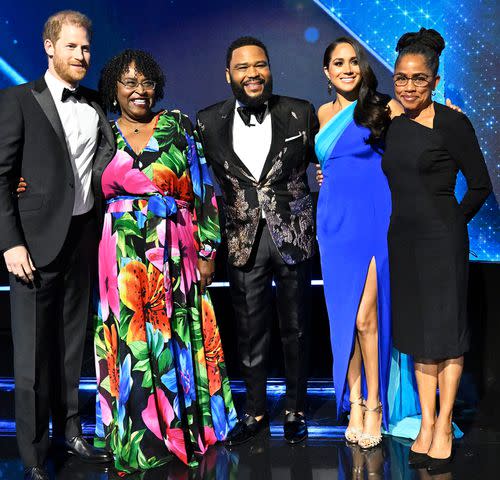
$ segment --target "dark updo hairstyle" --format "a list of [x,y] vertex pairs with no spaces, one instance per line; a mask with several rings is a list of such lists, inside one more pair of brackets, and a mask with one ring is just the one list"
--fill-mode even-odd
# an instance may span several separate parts
[[354,120],[356,124],[366,127],[370,130],[370,135],[366,142],[374,146],[381,146],[384,140],[385,134],[390,122],[390,113],[387,105],[390,99],[387,95],[382,94],[376,91],[378,84],[377,78],[368,62],[365,51],[358,41],[349,37],[339,37],[327,47],[324,54],[323,65],[327,70],[331,60],[331,56],[336,47],[341,44],[346,43],[352,46],[355,52],[361,74],[361,83],[359,89],[358,101],[354,111]]
[[149,80],[156,82],[156,86],[154,92],[154,103],[162,99],[164,94],[165,78],[164,74],[160,66],[149,53],[141,50],[126,49],[112,58],[108,62],[101,71],[99,82],[99,91],[104,110],[116,113],[119,111],[119,105],[115,103],[117,95],[117,83],[123,74],[127,72],[131,63],[134,63],[136,70]]
[[395,65],[397,66],[400,60],[404,55],[411,54],[418,54],[423,56],[428,67],[431,71],[434,77],[437,75],[439,67],[439,58],[445,47],[445,42],[440,33],[433,29],[428,29],[422,28],[417,32],[409,32],[402,35],[398,41],[396,48],[398,55]]

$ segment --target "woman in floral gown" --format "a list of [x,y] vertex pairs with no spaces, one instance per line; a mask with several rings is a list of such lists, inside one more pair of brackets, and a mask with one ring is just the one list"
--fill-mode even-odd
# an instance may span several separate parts
[[110,111],[119,111],[121,115],[112,125],[118,150],[102,173],[101,184],[106,204],[103,229],[99,249],[99,278],[100,302],[95,331],[96,366],[98,386],[98,408],[97,437],[113,451],[116,469],[127,472],[155,467],[163,464],[175,456],[187,465],[196,465],[196,454],[203,454],[209,445],[224,439],[236,420],[219,334],[211,301],[206,289],[213,275],[213,261],[220,239],[217,207],[213,187],[203,155],[188,118],[177,111],[152,112],[152,106],[163,96],[164,78],[159,65],[143,51],[126,50],[111,60],[103,70],[100,85],[104,104]]

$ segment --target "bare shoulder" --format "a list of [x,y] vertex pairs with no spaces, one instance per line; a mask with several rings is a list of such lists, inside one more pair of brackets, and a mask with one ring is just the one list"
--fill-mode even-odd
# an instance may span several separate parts
[[390,111],[390,115],[391,119],[392,119],[403,114],[404,113],[404,109],[402,105],[396,100],[395,99],[391,99],[388,104],[389,109]]
[[332,107],[333,109],[333,105],[332,102],[327,102],[319,107],[317,115],[318,115],[318,119],[321,126],[327,122],[331,117],[333,112]]

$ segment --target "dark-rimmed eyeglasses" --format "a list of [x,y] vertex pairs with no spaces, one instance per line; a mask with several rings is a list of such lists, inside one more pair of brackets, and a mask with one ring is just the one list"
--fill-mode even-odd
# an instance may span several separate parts
[[426,75],[418,75],[410,77],[400,74],[393,76],[393,81],[395,86],[406,86],[410,80],[414,86],[419,87],[425,87],[431,82],[433,77],[430,77]]
[[151,80],[145,80],[141,82],[138,81],[133,79],[127,79],[123,81],[122,80],[118,80],[118,82],[122,84],[126,89],[132,90],[137,89],[140,85],[145,90],[154,90],[156,86],[156,82]]

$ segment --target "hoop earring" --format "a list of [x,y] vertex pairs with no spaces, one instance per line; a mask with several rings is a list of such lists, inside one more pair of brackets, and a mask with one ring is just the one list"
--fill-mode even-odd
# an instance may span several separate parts
[[328,80],[328,94],[331,95],[333,87],[333,85],[331,81],[332,80]]

